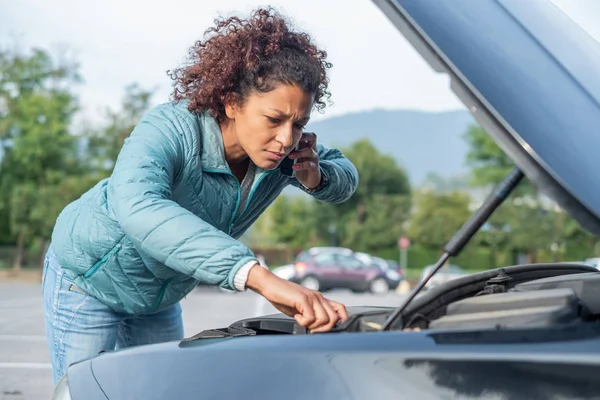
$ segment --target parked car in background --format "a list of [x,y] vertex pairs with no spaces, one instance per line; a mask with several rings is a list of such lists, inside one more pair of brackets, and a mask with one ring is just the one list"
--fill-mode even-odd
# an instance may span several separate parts
[[395,271],[403,278],[401,279],[406,279],[406,272],[396,261],[387,259],[385,261],[390,269]]
[[380,269],[384,273],[384,277],[388,285],[388,289],[396,289],[403,278],[398,272],[397,270],[390,268],[389,264],[383,259],[379,257],[376,257],[366,253],[356,253],[358,258],[364,262],[369,265],[373,265]]
[[272,269],[271,272],[272,272],[279,277],[283,279],[290,280],[292,280],[295,276],[296,275],[295,268],[294,264],[287,264]]
[[336,288],[346,288],[358,293],[368,291],[375,294],[382,294],[396,288],[400,282],[399,278],[391,279],[385,271],[368,255],[364,253],[356,253],[349,249],[344,248],[316,247],[301,252],[297,257],[294,265],[295,275],[291,280],[313,290],[323,291]]
[[[429,289],[433,287],[464,276],[469,275],[463,269],[456,265],[449,264],[442,267],[429,281],[426,285],[424,289]],[[429,273],[433,265],[429,265],[424,268],[420,276],[420,281],[424,279]]]

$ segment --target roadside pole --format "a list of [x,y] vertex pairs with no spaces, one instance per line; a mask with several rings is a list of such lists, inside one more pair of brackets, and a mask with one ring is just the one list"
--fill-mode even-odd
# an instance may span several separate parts
[[[407,251],[410,246],[410,241],[407,236],[402,236],[398,239],[399,255],[399,260],[400,266],[406,275],[408,266],[407,261]],[[410,289],[410,285],[408,279],[404,279],[398,287],[396,291],[398,294],[405,295],[409,293]]]
[[400,267],[405,270],[407,269],[407,251],[410,246],[410,240],[405,236],[401,236],[398,241],[398,245],[400,252]]

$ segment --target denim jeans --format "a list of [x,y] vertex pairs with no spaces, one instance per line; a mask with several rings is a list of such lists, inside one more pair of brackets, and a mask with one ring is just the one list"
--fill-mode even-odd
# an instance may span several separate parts
[[182,310],[179,303],[169,309],[150,315],[130,315],[118,313],[81,290],[66,276],[51,250],[48,250],[44,265],[42,290],[45,325],[55,385],[66,372],[67,367],[71,364],[96,355],[103,351],[109,351],[126,347],[164,342],[183,338]]

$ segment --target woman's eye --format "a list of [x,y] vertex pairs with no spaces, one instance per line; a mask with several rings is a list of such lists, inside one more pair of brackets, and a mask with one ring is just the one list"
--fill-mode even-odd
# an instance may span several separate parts
[[303,125],[294,125],[295,128],[300,130],[304,130],[305,128],[305,126]]
[[280,123],[281,121],[281,120],[277,118],[267,117],[269,121],[270,122],[274,124]]

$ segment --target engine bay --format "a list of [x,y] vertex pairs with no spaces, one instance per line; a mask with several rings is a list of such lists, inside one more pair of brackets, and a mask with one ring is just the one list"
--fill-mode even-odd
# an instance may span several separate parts
[[561,325],[569,325],[599,320],[600,316],[600,272],[594,268],[572,263],[517,266],[498,269],[465,277],[433,289],[418,299],[407,309],[403,319],[400,323],[403,329],[492,329],[496,330],[522,328],[546,328]]
[[502,293],[491,293],[485,292],[481,295],[451,303],[447,308],[444,316],[430,322],[428,328],[433,329],[469,328],[475,329],[521,327],[546,327],[562,324],[580,322],[591,317],[590,308],[597,308],[600,304],[600,292],[593,293],[589,290],[592,286],[600,290],[600,274],[575,274],[576,280],[573,276],[547,278],[536,280],[529,283],[520,284]]
[[[449,281],[417,296],[391,330],[447,330],[502,331],[567,327],[595,324],[600,320],[600,271],[585,264],[565,263],[551,263],[513,266],[486,271]],[[186,339],[182,343],[195,341],[201,339],[245,336],[290,334],[303,335],[310,333],[306,329],[296,324],[295,320],[282,314],[276,314],[240,320],[225,328],[206,330]],[[390,307],[365,307],[349,307],[349,319],[328,333],[361,332],[379,332],[383,323],[394,309]]]

